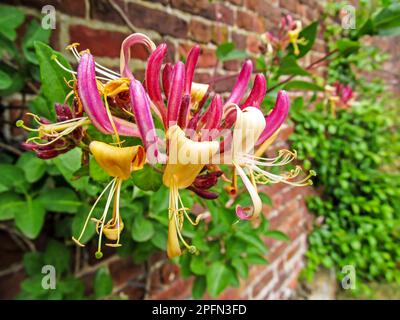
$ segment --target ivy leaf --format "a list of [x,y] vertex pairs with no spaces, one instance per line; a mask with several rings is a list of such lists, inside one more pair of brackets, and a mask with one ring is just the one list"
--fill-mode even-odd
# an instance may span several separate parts
[[323,88],[312,82],[298,80],[294,80],[285,84],[283,88],[286,90],[294,90],[313,91],[324,91],[324,88]]
[[1,90],[9,88],[12,84],[12,78],[5,72],[1,70],[0,71],[0,88]]
[[54,104],[58,102],[62,103],[70,90],[65,82],[72,79],[72,75],[68,72],[62,69],[55,61],[52,57],[57,57],[58,61],[64,66],[69,69],[71,69],[71,67],[67,60],[59,53],[54,50],[43,42],[35,41],[34,45],[38,62],[40,67],[40,74],[42,86],[41,89],[43,94],[48,101],[49,111],[53,115],[52,120],[56,119],[55,118]]
[[161,187],[162,183],[162,177],[161,173],[158,172],[148,165],[146,165],[140,170],[136,171],[132,173],[131,178],[134,184],[139,188],[145,191],[156,191]]
[[31,183],[35,182],[41,178],[44,174],[46,170],[46,164],[44,160],[37,158],[35,154],[31,152],[26,152],[22,154],[22,156],[18,159],[17,164],[17,166],[21,168],[24,171],[26,180]]
[[200,277],[196,277],[193,283],[192,291],[192,295],[194,299],[201,299],[204,295],[205,291],[207,287],[206,278],[205,276],[198,276]]
[[208,292],[211,297],[216,297],[229,285],[231,276],[232,276],[231,272],[225,264],[221,261],[216,261],[208,268],[206,276],[206,280]]
[[15,221],[16,225],[22,232],[26,236],[31,239],[35,239],[39,234],[41,230],[43,225],[46,212],[42,202],[35,199],[28,198],[27,201],[21,201],[18,205],[18,210],[15,211]]
[[149,219],[147,219],[142,215],[138,215],[134,220],[132,227],[131,233],[133,240],[134,240],[138,242],[144,242],[149,240],[154,234],[154,229],[153,225]]
[[113,286],[113,282],[111,276],[110,276],[108,268],[104,267],[103,267],[99,269],[98,269],[95,275],[93,284],[94,292],[95,297],[98,298],[104,297],[112,293]]
[[17,38],[16,28],[20,26],[24,20],[25,16],[22,11],[14,7],[6,5],[0,5],[0,34],[7,38],[9,40],[13,41]]
[[21,203],[23,203],[23,201],[21,197],[13,192],[8,192],[0,194],[0,221],[6,220],[13,219],[15,215],[15,212],[21,208]]
[[278,230],[272,230],[264,233],[265,236],[268,237],[273,238],[278,240],[287,241],[289,240],[289,237],[284,233]]
[[278,72],[279,75],[292,75],[309,76],[309,72],[306,71],[306,70],[299,66],[296,60],[293,56],[288,55],[282,59]]
[[60,212],[71,213],[76,213],[81,205],[82,204],[79,200],[75,192],[69,188],[63,187],[59,187],[61,188],[51,189],[46,191],[40,195],[39,199],[43,204],[48,211]]
[[[317,31],[319,22],[318,21],[314,21],[306,27],[302,29],[302,30],[299,35],[299,39],[304,38],[307,44],[303,45],[299,45],[299,49],[300,53],[295,57],[300,58],[304,56],[310,51],[314,44],[317,35]],[[290,46],[289,50],[290,54],[293,54],[293,46]]]

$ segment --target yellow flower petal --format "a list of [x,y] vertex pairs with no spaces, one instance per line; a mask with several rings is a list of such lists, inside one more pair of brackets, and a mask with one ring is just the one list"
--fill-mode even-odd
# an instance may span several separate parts
[[90,150],[101,168],[108,174],[113,177],[117,177],[123,180],[128,179],[132,171],[139,170],[143,168],[146,158],[144,148],[141,146],[124,147],[124,148],[114,146],[98,141],[92,141],[89,146]]

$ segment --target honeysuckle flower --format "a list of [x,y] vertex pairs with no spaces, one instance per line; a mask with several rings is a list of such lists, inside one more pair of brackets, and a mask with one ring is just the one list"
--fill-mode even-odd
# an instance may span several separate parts
[[336,116],[336,107],[342,108],[346,108],[350,107],[353,101],[354,97],[354,93],[350,85],[345,85],[337,81],[332,85],[334,86],[328,85],[325,86],[325,92],[326,92],[330,110],[333,116]]
[[231,153],[233,165],[237,174],[239,175],[250,195],[253,203],[253,207],[243,207],[237,204],[236,211],[237,216],[241,219],[253,219],[259,216],[262,209],[262,202],[257,191],[257,184],[265,184],[281,182],[296,186],[303,186],[312,184],[310,177],[316,174],[313,170],[305,177],[298,180],[294,180],[302,171],[299,166],[289,172],[279,175],[270,172],[263,168],[283,166],[293,161],[296,157],[296,153],[286,150],[280,150],[277,157],[273,158],[264,158],[254,153],[254,149],[256,145],[260,145],[262,152],[274,141],[280,128],[288,113],[289,107],[289,100],[287,95],[284,91],[280,91],[274,109],[264,118],[262,113],[258,108],[248,107],[243,110],[237,107],[237,116],[234,128],[233,135]]
[[169,153],[168,161],[163,176],[163,183],[170,189],[169,200],[169,224],[167,250],[167,254],[171,258],[181,255],[180,241],[187,248],[189,252],[194,253],[198,250],[193,245],[189,245],[183,237],[181,232],[185,217],[194,225],[198,224],[201,217],[200,214],[194,222],[190,217],[179,194],[179,189],[189,188],[192,184],[203,168],[218,151],[219,145],[217,141],[206,141],[202,142],[194,141],[186,137],[184,132],[177,124],[169,127],[167,134]]
[[268,48],[262,50],[267,52],[285,50],[289,44],[292,44],[295,56],[300,54],[299,45],[305,45],[307,41],[303,38],[299,38],[299,35],[302,29],[302,23],[298,20],[294,20],[291,15],[287,15],[281,18],[280,28],[276,36],[271,32],[267,32],[263,34],[261,38],[267,47]]
[[23,149],[34,151],[39,158],[46,159],[53,158],[72,149],[80,144],[82,138],[84,133],[82,126],[89,124],[90,122],[87,117],[78,116],[78,113],[70,108],[67,104],[55,104],[55,110],[57,122],[53,123],[47,119],[43,118],[31,113],[27,113],[39,127],[37,128],[31,128],[25,125],[23,120],[17,121],[16,125],[23,128],[28,131],[37,133],[37,135],[27,139],[22,145]]
[[[129,178],[132,172],[143,168],[146,159],[144,150],[142,146],[120,147],[114,146],[98,141],[92,141],[88,147],[99,165],[109,176],[113,178],[107,185],[95,202],[90,211],[80,234],[78,238],[71,238],[80,246],[84,246],[81,242],[81,240],[91,217],[96,224],[96,231],[99,236],[98,243],[98,248],[96,252],[96,258],[102,258],[101,246],[103,233],[107,239],[116,242],[112,243],[106,243],[106,246],[119,247],[120,235],[124,227],[119,208],[121,184],[125,180]],[[92,218],[93,211],[102,197],[108,190],[108,195],[106,204],[103,213],[99,219]],[[108,210],[113,200],[113,209],[111,219],[107,221]]]

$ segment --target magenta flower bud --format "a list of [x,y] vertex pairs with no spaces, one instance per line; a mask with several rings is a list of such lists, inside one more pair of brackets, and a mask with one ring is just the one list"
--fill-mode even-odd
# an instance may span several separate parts
[[193,186],[188,186],[190,187],[186,188],[192,191],[202,198],[210,200],[213,200],[218,198],[219,194],[217,193],[205,190],[199,189]]
[[219,127],[222,117],[222,99],[220,95],[216,94],[213,98],[210,104],[210,105],[201,117],[197,126],[198,130],[199,129],[204,126],[205,129],[210,130],[214,129]]
[[233,104],[231,103],[239,104],[239,103],[247,89],[249,83],[253,68],[253,64],[252,64],[251,60],[247,60],[243,65],[234,87],[231,93],[224,106],[227,106]]
[[165,64],[162,75],[162,81],[164,93],[166,98],[168,99],[169,95],[170,87],[172,76],[172,71],[173,69],[171,64],[170,63],[166,63],[168,64]]
[[193,181],[193,186],[199,189],[208,189],[216,185],[218,181],[218,178],[224,173],[221,171],[214,171],[216,172],[212,172],[205,174],[197,176],[194,182]]
[[185,81],[185,66],[182,62],[178,61],[175,65],[173,69],[170,91],[168,101],[168,126],[176,124],[178,119],[180,106],[181,106],[184,87]]
[[55,109],[57,120],[57,122],[60,122],[72,119],[73,117],[72,111],[71,110],[67,104],[62,104],[56,103],[55,105]]
[[130,93],[132,108],[133,113],[134,113],[140,134],[147,153],[148,160],[152,163],[155,162],[152,160],[157,160],[159,156],[158,145],[158,137],[157,137],[153,120],[150,107],[150,102],[146,94],[145,90],[140,82],[136,80],[131,80],[130,85]]
[[[37,157],[43,159],[51,159],[57,157],[61,152],[57,151],[59,150],[41,150],[37,151]],[[67,151],[69,151],[68,149]]]
[[166,44],[161,44],[154,51],[151,55],[148,61],[146,72],[145,82],[148,94],[150,98],[156,106],[161,115],[164,125],[166,122],[166,108],[165,104],[161,94],[160,81],[160,74],[162,63],[167,53],[167,48]]
[[179,112],[178,121],[178,126],[182,128],[186,128],[189,118],[189,111],[191,98],[190,94],[185,94],[183,97],[181,105]]
[[287,116],[289,111],[290,106],[289,97],[285,90],[280,90],[278,94],[275,105],[272,111],[265,117],[266,123],[265,129],[261,134],[256,144],[256,145],[260,145],[270,137],[281,127]]
[[186,66],[185,90],[186,95],[187,93],[189,96],[191,92],[191,88],[193,80],[195,68],[197,64],[200,53],[200,46],[196,45],[190,51],[187,57]]
[[[81,57],[77,72],[78,84],[77,82],[78,91],[84,110],[89,117],[93,125],[101,132],[107,134],[114,134],[114,129],[111,123],[105,107],[102,100],[97,87],[95,71],[95,66],[93,57],[90,53],[85,53]],[[120,118],[113,116],[112,118],[119,135],[126,136],[140,136],[140,133],[136,125]]]
[[250,106],[260,108],[260,106],[266,94],[266,80],[263,74],[257,74],[254,81],[253,87],[248,97],[244,103],[239,107],[243,110],[245,108]]

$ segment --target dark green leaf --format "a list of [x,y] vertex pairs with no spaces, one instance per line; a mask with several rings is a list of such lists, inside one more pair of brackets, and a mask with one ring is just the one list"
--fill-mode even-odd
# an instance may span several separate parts
[[[299,44],[299,55],[296,56],[296,58],[300,58],[304,56],[310,51],[314,44],[317,35],[317,31],[319,22],[318,21],[314,21],[306,27],[301,30],[298,40],[304,38],[306,42],[304,45]],[[290,46],[289,52],[293,54],[293,48],[294,47]]]
[[45,264],[54,266],[56,271],[58,275],[68,271],[70,267],[71,258],[70,253],[67,247],[62,243],[55,240],[50,240],[47,245],[46,249],[44,253],[44,260]]
[[207,288],[209,293],[211,297],[216,297],[228,286],[230,282],[230,278],[232,277],[231,271],[225,265],[222,261],[215,261],[207,270],[206,278]]
[[26,236],[31,239],[35,239],[39,234],[42,228],[46,211],[41,201],[34,199],[33,200],[29,198],[27,201],[22,202],[18,205],[20,210],[16,210],[15,215],[15,221],[16,225],[22,232]]
[[44,160],[37,158],[35,154],[31,152],[26,152],[17,160],[17,165],[24,171],[26,180],[31,183],[35,182],[41,178],[45,172],[46,170],[46,164]]
[[207,285],[206,281],[206,277],[202,276],[197,276],[199,277],[196,277],[193,283],[192,291],[192,295],[194,299],[201,299],[203,296],[205,292]]
[[312,82],[297,80],[293,80],[284,85],[283,89],[284,88],[286,90],[296,90],[315,91],[324,91],[324,88]]
[[15,212],[21,209],[21,204],[23,204],[23,199],[18,195],[13,192],[8,192],[4,193],[0,193],[0,221],[6,220],[13,219],[15,215]]
[[0,71],[0,88],[1,90],[6,89],[10,87],[12,83],[12,78],[5,72],[1,70]]
[[131,233],[133,240],[140,242],[144,242],[149,240],[154,234],[154,228],[152,222],[148,219],[146,219],[143,215],[139,215],[135,217],[132,227]]
[[82,204],[73,190],[68,188],[62,187],[60,188],[52,189],[48,190],[41,194],[39,198],[42,202],[46,210],[50,211],[68,213],[76,213],[81,205]]
[[146,165],[140,170],[136,171],[132,173],[131,178],[135,185],[141,189],[145,191],[156,191],[161,187],[162,183],[162,177],[161,173],[158,172],[148,165]]
[[295,58],[294,57],[289,55],[282,59],[278,72],[279,75],[296,75],[307,76],[310,74],[306,70],[299,66]]
[[266,231],[265,236],[268,237],[273,238],[278,240],[287,241],[289,240],[289,237],[284,233],[280,231],[276,230]]
[[103,268],[98,269],[95,275],[93,284],[94,292],[96,298],[101,298],[106,296],[112,293],[113,286],[113,282],[108,270],[109,269],[105,267],[101,267]]
[[23,13],[18,9],[14,7],[6,5],[0,5],[0,33],[9,40],[13,41],[17,38],[16,28],[21,25],[25,17]]

